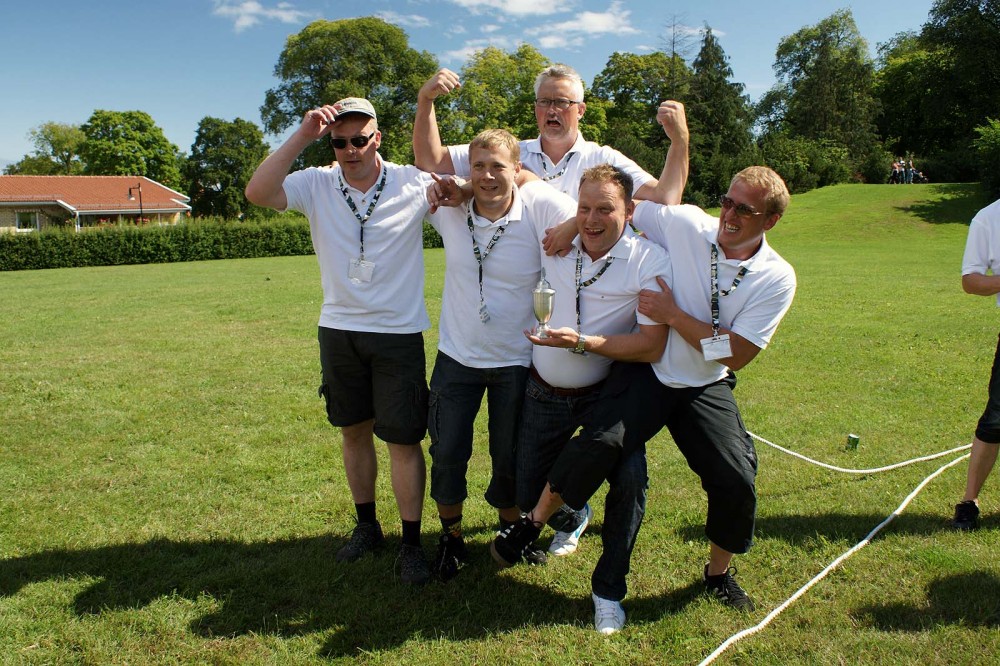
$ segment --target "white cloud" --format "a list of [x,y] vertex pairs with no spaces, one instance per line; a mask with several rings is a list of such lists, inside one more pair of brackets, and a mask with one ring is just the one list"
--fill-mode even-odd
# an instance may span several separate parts
[[484,25],[480,27],[480,31],[485,34],[493,33],[501,29],[499,25]]
[[608,34],[620,35],[641,33],[632,26],[629,19],[631,12],[623,8],[621,0],[614,0],[605,12],[584,11],[579,13],[572,19],[554,24],[544,25],[526,30],[525,34],[538,37],[540,43],[550,42],[556,43],[561,40],[574,46],[580,46],[586,37]]
[[533,16],[544,16],[564,12],[572,7],[571,2],[557,7],[556,3],[542,2],[538,0],[449,0],[454,4],[474,14],[497,13],[518,17]]
[[246,0],[242,2],[233,2],[229,0],[216,0],[213,15],[233,20],[235,32],[239,33],[249,28],[259,24],[264,20],[276,20],[283,23],[291,24],[298,23],[310,17],[310,12],[295,9],[292,4],[285,2],[279,2],[276,6],[269,8],[254,0]]
[[406,28],[423,28],[431,25],[430,20],[426,17],[414,14],[403,15],[393,11],[381,11],[374,15],[389,23]]
[[446,62],[455,62],[463,64],[467,61],[477,52],[489,46],[509,51],[514,49],[522,43],[520,39],[508,36],[495,36],[483,39],[470,40],[460,49],[445,52],[441,55],[441,59]]

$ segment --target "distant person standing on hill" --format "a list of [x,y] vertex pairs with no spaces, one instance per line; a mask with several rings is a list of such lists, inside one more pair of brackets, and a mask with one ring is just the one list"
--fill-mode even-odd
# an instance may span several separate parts
[[[994,466],[1000,446],[1000,339],[998,339],[988,390],[987,404],[975,430],[967,475],[965,494],[962,501],[956,505],[952,526],[959,530],[973,530],[977,528],[980,511],[978,504],[979,492]],[[972,221],[969,229],[962,268],[962,287],[966,293],[983,296],[995,296],[1000,307],[1000,224],[1000,199],[978,212]]]

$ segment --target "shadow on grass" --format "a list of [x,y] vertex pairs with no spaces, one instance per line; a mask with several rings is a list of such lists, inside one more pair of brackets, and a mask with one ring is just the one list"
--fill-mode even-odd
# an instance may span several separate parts
[[[201,637],[229,637],[253,633],[289,637],[318,632],[328,634],[319,654],[329,657],[352,656],[364,651],[390,650],[415,637],[457,640],[480,638],[529,626],[577,624],[589,627],[594,613],[589,597],[577,598],[532,582],[531,576],[500,574],[485,544],[469,543],[471,562],[456,580],[443,584],[435,581],[418,589],[401,583],[396,559],[400,541],[389,538],[381,552],[351,564],[336,563],[332,555],[343,541],[330,535],[268,542],[246,543],[231,541],[183,542],[163,540],[79,550],[52,550],[0,561],[0,595],[11,596],[30,583],[79,578],[97,579],[74,598],[73,609],[79,616],[142,608],[161,598],[178,597],[214,607],[190,622],[189,631]],[[643,603],[638,616],[653,619],[685,603],[689,593],[683,591]]]
[[[824,513],[815,515],[789,515],[758,517],[754,534],[756,539],[778,539],[793,545],[804,545],[820,537],[829,540],[846,540],[853,546],[887,518],[887,513]],[[949,528],[950,514],[904,514],[896,518],[880,532],[879,536],[891,534],[929,535]],[[683,540],[696,540],[705,538],[704,524],[688,524],[678,527],[677,532]],[[984,521],[984,528],[989,525]]]
[[962,183],[958,184],[932,185],[928,186],[936,194],[943,195],[940,199],[932,201],[921,201],[898,209],[914,215],[923,221],[932,224],[961,224],[968,226],[976,212],[987,205],[991,200],[979,183]]
[[897,604],[864,607],[852,613],[853,617],[863,624],[885,631],[925,631],[943,624],[953,624],[973,629],[980,628],[1000,628],[1000,578],[990,572],[977,572],[950,576],[931,582],[927,589],[927,604],[916,606]]

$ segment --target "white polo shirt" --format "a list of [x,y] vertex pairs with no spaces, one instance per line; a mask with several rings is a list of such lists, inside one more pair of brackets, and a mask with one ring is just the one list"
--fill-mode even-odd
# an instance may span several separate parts
[[[578,132],[577,140],[559,163],[553,165],[547,156],[543,154],[540,138],[519,141],[520,155],[523,166],[559,190],[577,199],[580,179],[584,171],[591,167],[606,163],[621,168],[633,179],[633,195],[643,185],[655,179],[632,160],[613,148],[588,141]],[[470,178],[469,145],[448,146],[449,152],[457,175],[464,178]]]
[[[962,276],[975,273],[985,275],[991,273],[995,275],[1000,274],[1000,217],[1000,199],[977,212],[970,225],[962,265]],[[1000,293],[995,300],[1000,307]]]
[[[424,279],[422,240],[422,221],[429,207],[426,198],[426,189],[433,181],[431,176],[412,166],[404,166],[386,162],[378,156],[385,169],[386,182],[370,217],[364,225],[364,258],[374,263],[371,282],[353,283],[349,277],[350,264],[360,256],[361,225],[341,191],[340,166],[315,167],[291,173],[285,178],[283,186],[289,209],[303,212],[309,219],[312,241],[320,267],[324,299],[319,322],[319,326],[355,331],[405,334],[426,330],[430,325],[423,297]],[[363,218],[378,187],[378,181],[365,193],[347,186],[348,193]]]
[[[671,281],[671,260],[663,249],[632,234],[627,230],[605,256],[595,262],[583,251],[579,236],[574,242],[575,249],[562,256],[542,256],[542,263],[548,280],[555,291],[555,306],[549,326],[553,328],[568,327],[577,328],[575,271],[578,256],[582,256],[581,283],[584,283],[600,271],[608,257],[614,257],[612,263],[597,281],[581,289],[581,330],[584,335],[609,335],[630,333],[636,330],[637,324],[652,325],[658,324],[637,312],[638,294],[643,289],[660,289],[655,278],[660,275],[669,285]],[[532,362],[542,379],[550,385],[563,388],[579,388],[593,385],[607,377],[613,360],[595,353],[575,354],[563,348],[533,346]]]
[[[536,324],[533,314],[531,293],[539,280],[544,230],[575,216],[577,206],[574,200],[539,181],[534,181],[519,190],[515,186],[513,203],[507,215],[493,222],[472,213],[473,235],[469,230],[468,221],[469,207],[441,208],[429,218],[430,223],[441,235],[444,242],[446,260],[444,289],[439,329],[439,350],[467,367],[488,368],[516,365],[529,366],[532,344],[522,333]],[[480,319],[479,266],[473,249],[472,234],[483,258],[483,297],[490,317],[486,323]],[[485,250],[502,227],[504,231],[487,255]]]
[[[649,202],[638,202],[632,223],[652,241],[665,248],[671,256],[674,281],[671,287],[675,301],[681,310],[702,321],[711,322],[711,246],[718,238],[719,220],[693,205],[665,206]],[[796,286],[793,268],[768,245],[765,238],[756,254],[745,261],[726,259],[723,250],[719,248],[718,283],[720,291],[728,290],[742,266],[748,271],[735,290],[720,298],[720,324],[761,348],[765,348],[792,301]],[[676,331],[670,331],[664,356],[653,367],[661,383],[673,387],[700,387],[722,379],[727,373],[727,367],[715,361],[705,361],[702,351],[690,345]]]

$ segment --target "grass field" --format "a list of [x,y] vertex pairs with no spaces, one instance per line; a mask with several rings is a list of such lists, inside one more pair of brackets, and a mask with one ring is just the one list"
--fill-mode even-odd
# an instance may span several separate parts
[[[475,562],[450,583],[411,589],[399,582],[394,558],[400,531],[386,474],[379,481],[379,511],[391,545],[381,555],[345,566],[331,557],[353,526],[353,509],[339,458],[339,438],[323,417],[315,336],[321,297],[314,257],[0,273],[0,622],[0,664],[304,664],[338,662],[433,664],[698,663],[732,634],[756,623],[889,515],[918,483],[950,458],[860,477],[820,469],[760,444],[758,539],[752,552],[736,559],[740,580],[759,606],[750,616],[735,613],[700,595],[700,572],[706,556],[704,493],[665,432],[650,444],[650,506],[633,558],[626,630],[609,638],[593,632],[589,577],[599,553],[602,499],[596,499],[597,520],[576,554],[541,567],[497,571],[486,551],[496,517],[481,498],[489,470],[480,435],[464,522]],[[768,241],[797,268],[799,293],[771,346],[740,374],[737,396],[750,431],[797,452],[843,467],[870,468],[967,444],[983,404],[998,328],[995,302],[961,292],[959,274],[968,220],[987,202],[973,185],[914,186],[836,186],[798,195]],[[735,645],[716,664],[981,664],[1000,660],[1000,486],[991,478],[983,494],[984,528],[973,534],[953,534],[946,525],[964,485],[964,462],[933,481],[894,523],[759,633]],[[443,277],[442,250],[427,250],[428,307],[436,320]],[[430,504],[424,511],[424,543],[431,554],[439,526]],[[860,449],[845,452],[846,435],[860,434]],[[429,365],[437,337],[433,330],[426,336]]]

